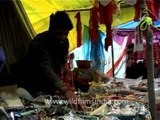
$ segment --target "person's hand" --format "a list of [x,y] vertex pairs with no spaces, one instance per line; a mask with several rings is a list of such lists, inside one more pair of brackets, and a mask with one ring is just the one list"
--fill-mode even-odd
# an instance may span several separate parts
[[68,102],[72,109],[73,108],[74,109],[83,111],[85,108],[85,101],[81,99],[79,98],[81,97],[79,97],[73,92],[69,90],[67,91],[66,91],[64,95],[68,101]]

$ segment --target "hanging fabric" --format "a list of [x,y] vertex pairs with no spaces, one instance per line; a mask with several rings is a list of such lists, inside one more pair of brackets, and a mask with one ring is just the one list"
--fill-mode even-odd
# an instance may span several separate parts
[[90,13],[89,28],[89,32],[90,38],[95,46],[96,43],[98,38],[98,32],[99,24],[98,26],[99,22],[98,7],[98,2],[99,1],[95,0],[95,3],[93,9],[92,7]]
[[[158,13],[160,13],[156,11],[159,11],[160,5],[159,6],[160,2],[156,0],[147,0],[146,2],[147,6],[147,10],[148,10],[149,17],[151,17],[153,21],[159,20],[158,19]],[[139,21],[140,19],[141,16],[142,18],[141,14],[140,9],[141,11],[141,0],[137,0],[136,4],[134,5],[135,13],[134,19],[135,21]]]
[[[151,17],[153,21],[159,20],[158,19],[158,12],[156,12],[156,7],[155,7],[157,3],[156,4],[155,0],[148,0],[146,1],[148,10],[149,17]],[[158,0],[156,0],[156,1],[157,1]]]
[[140,0],[137,0],[136,4],[134,6],[135,13],[134,17],[134,21],[139,21],[140,17],[140,4],[141,4]]
[[134,48],[134,52],[137,51],[143,51],[143,44],[142,37],[142,33],[140,29],[140,26],[137,26],[135,32],[135,37]]
[[75,18],[77,18],[76,28],[77,32],[77,47],[80,47],[82,43],[81,44],[82,38],[82,29],[81,16],[79,11],[75,16]]
[[104,66],[105,62],[104,64],[105,60],[104,49],[103,51],[104,47],[104,46],[103,42],[102,42],[105,35],[105,34],[99,31],[98,34],[97,44],[96,45],[92,44],[91,45],[91,49],[90,54],[91,58],[90,59],[94,61],[93,64],[93,66],[92,67],[102,73],[104,73]]
[[[155,4],[155,9],[156,13],[159,13],[160,11],[160,0],[153,0]],[[159,18],[159,15],[158,16]]]
[[114,0],[112,0],[112,1],[105,6],[103,6],[99,1],[99,7],[100,19],[100,23],[105,25],[106,27],[106,32],[107,36],[105,40],[105,49],[108,50],[108,48],[112,43],[112,32],[111,27],[113,19],[113,15],[116,11],[116,4]]
[[90,36],[88,35],[89,29],[87,26],[82,27],[84,28],[83,31],[83,43],[82,48],[83,56],[85,60],[90,60],[94,61],[93,65],[92,67],[96,69],[97,70],[98,70],[103,73],[104,71],[104,63],[105,59],[104,46],[104,42],[103,42],[106,35],[103,32],[99,31],[98,32],[98,37],[96,45],[95,43],[94,45],[92,41],[91,43]]

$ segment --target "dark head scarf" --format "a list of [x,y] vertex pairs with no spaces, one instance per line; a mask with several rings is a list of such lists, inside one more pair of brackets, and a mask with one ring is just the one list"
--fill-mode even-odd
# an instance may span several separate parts
[[66,12],[62,11],[57,11],[54,15],[53,12],[50,16],[50,20],[49,31],[59,30],[70,31],[73,27],[73,26],[68,14]]

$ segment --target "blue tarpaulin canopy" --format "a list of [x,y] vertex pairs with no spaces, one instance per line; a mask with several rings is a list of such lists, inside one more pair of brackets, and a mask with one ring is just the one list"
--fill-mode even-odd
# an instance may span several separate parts
[[[136,30],[134,29],[139,25],[140,21],[132,21],[134,20],[130,21],[126,23],[116,26],[116,28],[119,32],[119,30],[121,31],[125,30],[124,31]],[[156,28],[160,27],[160,11],[159,13],[159,19],[157,21],[153,21],[153,26]]]
[[[133,30],[137,27],[140,22],[134,21],[129,21],[129,22],[116,26],[116,29],[121,30],[119,31],[124,30],[128,31]],[[154,20],[153,25],[155,28],[160,27],[160,20],[156,21],[155,22]]]

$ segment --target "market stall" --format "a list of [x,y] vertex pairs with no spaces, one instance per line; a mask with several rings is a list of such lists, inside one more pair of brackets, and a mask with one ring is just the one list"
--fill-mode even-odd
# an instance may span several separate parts
[[[148,80],[136,79],[113,79],[109,81],[103,81],[95,80],[89,83],[89,90],[84,92],[80,91],[76,91],[76,94],[80,96],[82,100],[82,102],[86,101],[86,107],[85,111],[78,111],[70,108],[67,100],[65,100],[63,96],[59,95],[47,95],[43,94],[32,97],[27,91],[22,88],[18,88],[15,93],[11,93],[5,92],[0,93],[0,115],[2,120],[6,120],[10,119],[12,120],[16,119],[21,120],[55,120],[53,119],[60,120],[62,119],[67,120],[98,120],[96,119],[103,120],[110,120],[108,119],[117,120],[133,120],[133,118],[136,120],[151,120],[151,117],[148,104],[147,81]],[[155,82],[156,87],[155,91],[156,95],[157,109],[160,102],[160,79],[156,79]]]
[[[157,96],[152,95],[156,98],[156,106],[159,102],[159,93],[158,89],[159,86],[157,83],[157,89],[154,89],[153,88],[153,71],[151,68],[151,79],[145,80],[130,80],[124,79],[124,80],[109,78],[89,68],[85,69],[84,68],[78,69],[80,68],[70,71],[64,77],[65,82],[69,83],[67,84],[72,86],[76,93],[82,100],[87,102],[85,111],[78,111],[71,109],[66,101],[63,96],[59,95],[48,95],[42,94],[32,97],[32,95],[22,88],[17,89],[15,93],[10,93],[2,92],[0,95],[0,119],[5,120],[11,119],[28,120],[32,119],[33,120],[44,120],[63,119],[67,120],[78,119],[85,120],[92,119],[90,120],[98,119],[107,120],[111,119],[118,120],[122,120],[126,119],[128,120],[132,119],[139,120],[137,119],[146,120],[150,120],[151,118],[149,107],[149,103],[151,100],[151,96],[148,102],[148,92],[151,88],[150,96],[153,92],[155,90]],[[110,28],[111,28],[111,24],[104,23]],[[107,32],[111,35],[110,29],[107,29]],[[147,82],[151,83],[151,87],[149,87]],[[110,37],[105,39],[113,40]],[[149,67],[153,68],[152,64]],[[153,63],[152,59],[149,60]],[[114,69],[112,73],[114,74]],[[158,83],[160,82],[154,81]],[[108,43],[105,44],[108,45]]]

